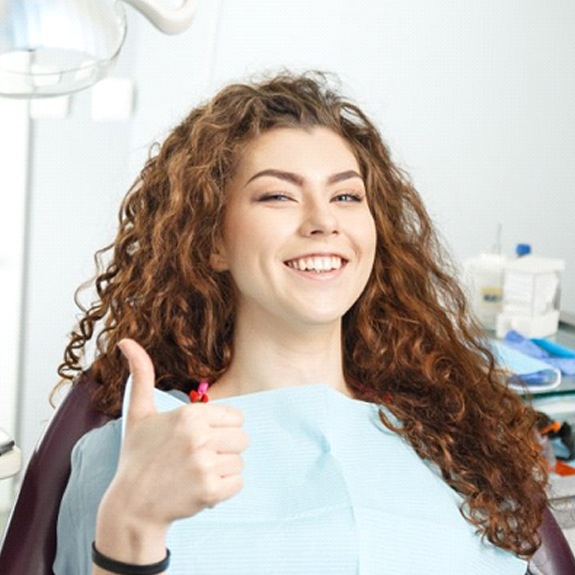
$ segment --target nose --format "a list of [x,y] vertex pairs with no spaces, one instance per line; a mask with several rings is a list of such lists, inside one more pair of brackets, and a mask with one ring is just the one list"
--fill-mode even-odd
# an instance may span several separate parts
[[301,233],[306,236],[325,236],[339,233],[339,221],[332,204],[324,200],[306,201],[301,228]]

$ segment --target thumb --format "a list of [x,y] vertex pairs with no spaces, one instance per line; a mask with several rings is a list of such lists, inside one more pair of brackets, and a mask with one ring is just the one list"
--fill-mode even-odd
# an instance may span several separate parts
[[153,392],[155,385],[155,378],[154,367],[151,359],[142,346],[130,339],[123,339],[117,345],[127,360],[132,378],[132,387],[129,406],[127,414],[127,424],[129,428],[131,422],[135,422],[157,412],[155,405]]

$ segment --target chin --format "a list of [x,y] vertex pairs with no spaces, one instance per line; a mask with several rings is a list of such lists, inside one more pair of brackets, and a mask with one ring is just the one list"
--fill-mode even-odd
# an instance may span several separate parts
[[331,310],[323,312],[316,309],[314,312],[307,315],[298,314],[301,322],[302,323],[311,327],[314,326],[321,327],[323,326],[340,325],[343,317],[347,310],[339,310],[337,311]]

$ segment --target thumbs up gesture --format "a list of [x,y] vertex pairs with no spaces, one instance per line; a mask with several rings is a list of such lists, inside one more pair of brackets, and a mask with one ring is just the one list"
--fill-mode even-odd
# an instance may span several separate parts
[[[122,515],[124,522],[129,518],[132,525],[140,525],[152,531],[165,532],[173,520],[194,515],[207,507],[212,507],[238,493],[242,486],[241,472],[243,463],[240,455],[249,442],[242,428],[243,418],[241,411],[228,406],[206,403],[193,403],[169,412],[157,413],[154,402],[154,369],[151,359],[142,347],[132,340],[123,340],[119,346],[128,361],[132,378],[131,400],[126,416],[126,426],[117,473],[100,506],[100,515],[107,517]],[[102,514],[102,506],[107,509]]]

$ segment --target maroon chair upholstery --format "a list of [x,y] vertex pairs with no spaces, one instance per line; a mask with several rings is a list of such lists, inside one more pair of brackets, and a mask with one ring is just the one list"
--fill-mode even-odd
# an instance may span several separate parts
[[[72,388],[55,413],[29,462],[19,494],[5,531],[0,551],[0,575],[53,575],[52,567],[56,548],[56,525],[60,501],[70,473],[70,456],[72,448],[78,439],[89,430],[103,425],[109,418],[94,409],[91,403],[91,391],[96,385],[87,371]],[[545,575],[575,575],[575,559],[563,534],[551,512],[546,511],[541,529],[543,544],[530,562],[530,570]]]
[[540,528],[540,534],[542,538],[542,544],[530,562],[530,570],[534,573],[541,573],[544,575],[575,575],[575,558],[565,537],[554,517],[548,508],[544,515],[542,524]]
[[70,458],[72,447],[81,436],[91,429],[102,425],[110,419],[93,408],[91,404],[91,391],[96,386],[88,371],[82,375],[69,392],[52,417],[28,464],[19,493],[6,528],[0,550],[0,574],[5,575],[53,575],[52,566],[55,557],[56,541],[56,525],[60,501],[70,473]]

